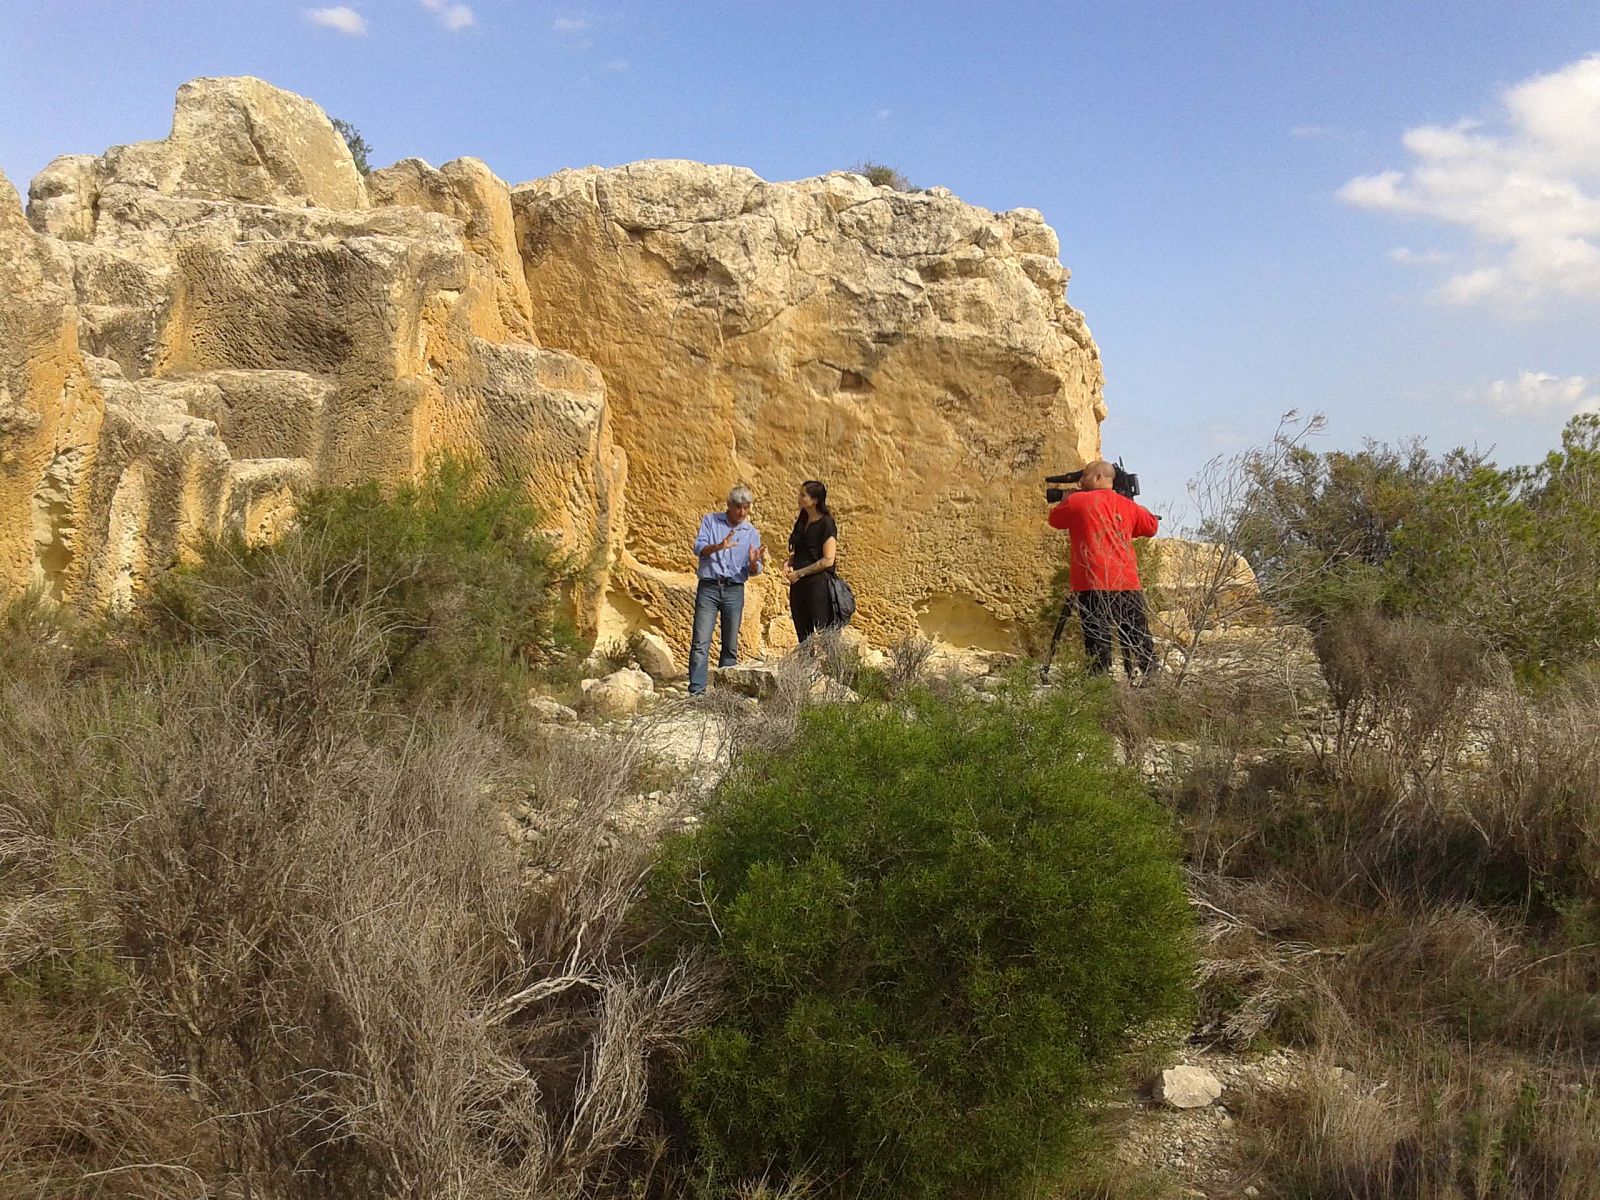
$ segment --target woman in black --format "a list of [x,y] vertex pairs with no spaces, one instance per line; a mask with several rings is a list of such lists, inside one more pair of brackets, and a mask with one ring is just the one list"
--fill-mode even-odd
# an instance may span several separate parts
[[836,556],[837,528],[826,502],[827,490],[823,483],[811,479],[802,484],[799,495],[800,511],[789,540],[790,555],[785,567],[785,577],[790,586],[790,609],[798,640],[803,642],[816,630],[830,627],[834,624],[828,580],[832,573]]

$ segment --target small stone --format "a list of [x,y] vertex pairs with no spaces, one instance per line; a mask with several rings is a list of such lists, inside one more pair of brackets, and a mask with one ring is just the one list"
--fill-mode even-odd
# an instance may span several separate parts
[[535,719],[543,723],[556,724],[574,723],[579,719],[575,710],[546,696],[535,696],[529,699],[529,707]]
[[778,676],[774,669],[763,664],[752,663],[719,668],[713,672],[713,679],[718,687],[725,688],[748,697],[766,698],[775,694],[778,686]]
[[1220,1098],[1224,1086],[1211,1072],[1196,1067],[1179,1065],[1162,1071],[1154,1090],[1157,1101],[1176,1109],[1191,1109],[1205,1107]]
[[858,703],[861,698],[853,689],[833,679],[824,677],[816,680],[810,688],[810,696],[825,702],[838,703]]

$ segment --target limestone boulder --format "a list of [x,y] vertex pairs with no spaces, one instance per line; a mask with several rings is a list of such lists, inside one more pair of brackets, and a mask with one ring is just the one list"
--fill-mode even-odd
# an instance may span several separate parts
[[584,707],[598,716],[609,718],[625,717],[637,712],[653,699],[654,686],[650,676],[640,669],[628,667],[597,679],[584,680],[581,686]]
[[[696,521],[742,479],[757,490],[756,522],[780,562],[800,481],[825,479],[841,526],[840,566],[862,600],[856,627],[881,646],[910,633],[989,653],[1013,647],[1018,622],[1035,611],[1062,548],[1045,526],[1039,477],[1096,455],[1102,407],[1100,356],[1081,317],[1067,302],[1058,239],[1034,209],[989,213],[940,190],[899,194],[850,173],[772,184],[741,168],[669,161],[567,171],[512,189],[474,158],[434,167],[411,158],[363,179],[327,116],[311,101],[254,79],[198,79],[180,88],[167,137],[54,161],[33,181],[26,220],[8,184],[0,191],[0,589],[40,584],[53,595],[90,604],[125,604],[154,576],[224,529],[270,539],[285,530],[306,487],[413,478],[439,453],[461,453],[524,481],[561,549],[589,569],[571,607],[580,627],[613,638],[658,629],[676,663],[686,654],[696,585],[690,545]],[[788,640],[787,589],[774,570],[747,584],[741,651],[751,658]]]
[[404,206],[443,214],[460,223],[463,241],[472,258],[474,294],[469,299],[475,317],[475,333],[494,338],[533,341],[526,283],[518,253],[508,185],[477,158],[457,159],[436,170],[421,159],[409,158],[371,174],[367,183],[375,205]]
[[368,206],[365,186],[347,146],[326,115],[312,101],[251,77],[195,79],[179,87],[171,132],[166,139],[112,148],[104,158],[103,178],[181,198],[277,206],[308,206],[335,209],[356,209]]
[[679,673],[676,660],[669,645],[660,635],[650,631],[640,633],[636,641],[638,665],[658,683],[675,678]]
[[[746,479],[757,490],[756,522],[781,555],[799,482],[824,479],[840,524],[840,565],[861,598],[857,624],[880,643],[913,632],[994,650],[1013,645],[1017,623],[1035,610],[1060,551],[1044,521],[1040,476],[1076,466],[1097,453],[1102,381],[1099,354],[1081,316],[1067,304],[1057,238],[1033,209],[994,214],[943,193],[898,193],[847,173],[790,183],[769,183],[743,168],[659,161],[567,171],[511,190],[535,333],[541,342],[594,361],[605,380],[616,436],[629,458],[628,560],[612,573],[616,608],[636,607],[681,650],[688,641],[693,575],[687,548],[698,515],[715,507],[730,482]],[[782,586],[747,598],[744,628],[755,641],[784,612]]]
[[570,724],[578,721],[578,714],[574,709],[557,701],[550,697],[541,695],[534,695],[529,698],[528,707],[535,720],[545,724]]
[[68,155],[56,158],[34,178],[29,188],[28,217],[39,232],[63,239],[86,241],[92,237],[95,222],[94,211],[101,183],[101,159],[90,155]]
[[1211,1104],[1222,1096],[1223,1085],[1214,1074],[1202,1068],[1182,1065],[1164,1070],[1157,1080],[1154,1091],[1157,1100],[1168,1107],[1180,1109],[1200,1108]]
[[780,683],[778,672],[774,667],[765,663],[758,662],[715,668],[712,672],[712,681],[717,686],[752,698],[767,699],[776,694]]

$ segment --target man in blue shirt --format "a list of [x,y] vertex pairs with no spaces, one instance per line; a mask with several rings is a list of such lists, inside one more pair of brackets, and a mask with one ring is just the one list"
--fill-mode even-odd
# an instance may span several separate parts
[[721,617],[721,646],[718,667],[733,666],[737,661],[738,636],[744,604],[744,584],[749,577],[763,571],[766,552],[759,533],[749,519],[753,498],[750,489],[742,484],[729,491],[726,511],[704,515],[694,543],[698,576],[689,664],[689,694],[703,694],[707,684],[710,645],[717,618]]

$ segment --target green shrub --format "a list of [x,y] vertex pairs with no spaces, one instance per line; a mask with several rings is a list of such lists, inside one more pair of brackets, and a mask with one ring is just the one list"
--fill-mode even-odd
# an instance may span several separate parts
[[681,939],[711,948],[729,972],[727,1007],[677,1075],[674,1102],[707,1176],[723,1184],[755,1177],[809,1175],[853,1196],[1006,1195],[1059,1164],[1081,1126],[1081,1105],[1135,1027],[1184,1008],[1191,953],[1187,907],[1166,817],[1112,761],[1095,702],[1080,694],[1038,698],[1019,688],[991,704],[950,701],[915,691],[892,703],[811,710],[790,749],[739,762],[698,828],[670,846],[655,889]]
[[[213,547],[199,567],[174,574],[157,585],[150,610],[161,624],[238,644],[253,628],[241,626],[233,609],[245,597],[283,618],[302,613],[294,640],[309,642],[300,656],[307,668],[319,663],[310,626],[340,617],[383,615],[370,632],[384,640],[380,680],[412,696],[515,695],[526,674],[559,672],[570,663],[576,639],[562,610],[562,593],[577,571],[539,531],[540,515],[516,479],[490,480],[470,461],[441,459],[419,483],[387,487],[371,481],[350,488],[318,490],[303,503],[296,529],[280,543],[251,548],[236,543]],[[255,661],[269,663],[294,650],[276,628],[267,644],[246,646]]]
[[373,149],[360,132],[352,123],[336,118],[331,122],[335,130],[346,143],[358,172],[364,177],[370,175],[373,169],[370,162],[370,156]]
[[1582,659],[1600,655],[1600,415],[1579,415],[1567,424],[1561,447],[1534,466],[1501,469],[1465,449],[1434,457],[1417,441],[1394,448],[1371,442],[1360,451],[1319,453],[1280,438],[1272,450],[1245,457],[1246,485],[1231,511],[1203,532],[1216,541],[1235,528],[1237,546],[1248,557],[1269,600],[1314,629],[1350,610],[1374,610],[1390,616],[1414,616],[1459,630],[1482,645],[1507,655],[1525,676],[1551,675]]

